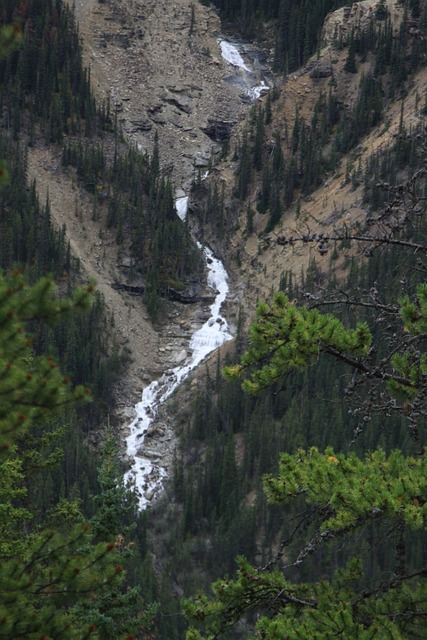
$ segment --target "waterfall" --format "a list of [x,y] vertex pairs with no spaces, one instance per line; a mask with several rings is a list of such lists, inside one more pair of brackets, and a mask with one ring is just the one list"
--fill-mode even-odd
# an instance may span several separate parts
[[[225,318],[220,314],[221,306],[225,300],[228,292],[227,273],[221,261],[215,257],[209,248],[198,243],[198,247],[204,253],[208,274],[207,285],[217,293],[210,309],[209,319],[192,335],[189,345],[190,354],[183,364],[165,372],[160,379],[152,382],[143,391],[141,400],[135,407],[136,417],[129,426],[129,435],[126,439],[126,453],[132,461],[130,470],[125,474],[125,481],[132,485],[138,497],[140,509],[144,509],[162,489],[164,480],[167,476],[167,471],[158,456],[147,456],[141,451],[150,426],[155,419],[159,408],[195,368],[213,351],[232,338]],[[242,80],[248,99],[253,102],[270,89],[264,80],[259,80],[256,75],[246,64],[237,46],[220,39],[221,56],[242,73]],[[182,221],[186,219],[188,207],[188,196],[183,196],[176,199],[177,214]],[[207,171],[202,180],[208,176]]]

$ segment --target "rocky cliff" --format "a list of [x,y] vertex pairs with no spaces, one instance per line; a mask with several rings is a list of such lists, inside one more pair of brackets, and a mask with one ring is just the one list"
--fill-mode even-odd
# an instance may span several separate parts
[[95,0],[82,0],[76,3],[76,13],[80,26],[87,62],[91,68],[95,88],[100,97],[108,97],[129,140],[148,152],[152,151],[154,139],[157,132],[163,170],[172,177],[177,188],[187,188],[198,168],[205,168],[213,161],[220,148],[215,142],[221,139],[221,132],[228,136],[228,124],[242,119],[248,107],[239,98],[239,87],[223,82],[232,73],[232,69],[221,56],[219,41],[221,27],[218,15],[212,8],[186,0],[178,0],[174,2],[150,0],[143,1],[121,0],[99,3]]

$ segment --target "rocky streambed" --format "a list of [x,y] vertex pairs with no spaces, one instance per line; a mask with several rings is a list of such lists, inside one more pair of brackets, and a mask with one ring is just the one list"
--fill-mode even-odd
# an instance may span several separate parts
[[[144,389],[141,401],[135,406],[136,416],[129,426],[129,434],[126,439],[126,453],[131,466],[125,477],[133,486],[139,500],[140,508],[145,508],[162,490],[163,482],[168,475],[170,449],[174,442],[174,437],[167,424],[162,427],[154,426],[159,409],[188,376],[207,356],[232,338],[227,321],[221,314],[221,308],[228,294],[228,275],[221,261],[215,257],[209,247],[198,244],[205,257],[208,275],[207,284],[215,293],[215,297],[209,309],[208,317],[202,326],[193,332],[187,350],[183,349],[178,356],[179,365],[164,372],[161,377],[154,380]],[[235,70],[236,83],[243,91],[244,101],[248,103],[255,101],[258,97],[269,90],[265,81],[243,57],[239,46],[221,38],[218,42],[221,49],[222,56]],[[184,223],[187,214],[188,196],[180,194],[176,201],[177,214]],[[226,122],[216,124],[223,127]]]

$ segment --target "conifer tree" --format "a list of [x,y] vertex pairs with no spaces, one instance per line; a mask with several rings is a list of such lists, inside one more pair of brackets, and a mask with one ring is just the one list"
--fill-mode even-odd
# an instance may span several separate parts
[[348,49],[348,53],[344,67],[344,70],[349,73],[357,73],[356,59],[355,50],[356,52],[354,34],[354,29],[350,36],[349,44]]
[[[300,306],[279,292],[270,304],[260,303],[249,337],[249,347],[238,364],[225,368],[230,379],[244,378],[243,386],[249,393],[259,393],[271,385],[280,390],[284,383],[292,384],[291,372],[309,370],[327,357],[350,368],[345,395],[353,404],[348,414],[359,418],[349,448],[361,434],[367,432],[375,415],[380,415],[383,424],[393,425],[394,415],[404,427],[386,447],[374,446],[364,453],[341,453],[331,446],[301,448],[281,455],[279,470],[264,477],[263,484],[268,500],[275,505],[294,504],[294,520],[270,561],[258,568],[242,557],[237,558],[237,576],[233,579],[224,578],[213,583],[214,599],[200,595],[185,604],[185,612],[197,628],[189,629],[187,640],[227,638],[230,629],[240,621],[256,620],[252,636],[275,640],[304,640],[308,638],[357,640],[422,637],[427,624],[427,569],[423,553],[410,557],[411,545],[422,543],[427,529],[427,502],[425,428],[427,413],[427,286],[425,282],[427,247],[423,241],[426,167],[422,167],[403,184],[391,190],[390,202],[365,235],[368,256],[384,246],[403,252],[405,294],[387,300],[381,297],[378,283],[362,294],[349,295],[346,291],[341,299],[341,317],[319,311],[338,302],[336,298],[319,297],[306,290],[306,305]],[[362,547],[332,563],[327,579],[304,580],[306,569],[320,557],[327,558],[329,548],[350,548],[352,538],[360,541],[363,532],[371,538],[365,554]],[[324,237],[305,233],[300,242],[319,242],[324,249]],[[353,322],[358,310],[370,310],[369,321]],[[365,234],[346,235],[349,242],[361,240]],[[417,139],[424,157],[425,147]],[[339,420],[336,430],[345,426]],[[375,571],[376,563],[384,570]]]
[[[0,636],[7,639],[19,637],[52,639],[119,638],[132,629],[133,622],[128,621],[117,631],[105,633],[105,618],[99,619],[100,609],[94,602],[106,602],[122,588],[124,577],[117,540],[112,536],[106,536],[100,542],[97,528],[85,523],[76,504],[68,501],[58,504],[51,520],[58,524],[56,530],[31,527],[32,513],[22,506],[28,489],[20,453],[20,442],[30,430],[42,429],[51,413],[89,398],[89,390],[83,387],[72,388],[70,379],[62,374],[55,360],[51,356],[34,355],[31,336],[26,331],[27,323],[52,323],[88,308],[93,285],[77,289],[70,300],[58,299],[52,281],[46,278],[29,287],[19,272],[0,276],[0,493],[1,497],[0,592]],[[134,596],[124,590],[120,597],[128,602]]]

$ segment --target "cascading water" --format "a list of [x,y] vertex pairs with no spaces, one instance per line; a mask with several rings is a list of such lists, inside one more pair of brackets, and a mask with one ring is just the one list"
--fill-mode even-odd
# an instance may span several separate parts
[[252,73],[252,70],[245,64],[243,59],[237,47],[229,42],[222,40],[218,43],[220,44],[222,57],[227,61],[234,66],[238,67]]
[[188,206],[188,200],[189,200],[188,196],[184,196],[177,199],[175,202],[177,213],[179,217],[183,222],[186,218]]
[[[127,454],[133,461],[131,468],[125,475],[125,481],[131,483],[135,488],[141,509],[145,508],[156,494],[160,491],[167,473],[164,467],[139,453],[148,429],[156,416],[159,407],[175,390],[198,364],[210,353],[232,338],[225,318],[220,315],[220,308],[226,297],[228,290],[227,280],[228,276],[225,269],[220,260],[216,259],[209,248],[198,243],[199,248],[203,251],[208,269],[208,286],[218,292],[210,309],[210,316],[203,326],[193,334],[189,346],[191,354],[184,365],[167,371],[159,380],[154,381],[144,389],[141,401],[135,407],[137,416],[129,427],[130,433],[126,440],[127,446]],[[188,202],[188,197],[183,197],[176,201],[177,212],[182,221],[186,217]]]
[[[210,353],[232,338],[226,320],[220,313],[221,306],[226,298],[228,290],[227,274],[220,260],[214,257],[210,249],[198,243],[198,246],[204,254],[208,272],[208,286],[218,292],[210,309],[210,316],[203,326],[193,334],[189,346],[190,354],[182,366],[178,366],[164,373],[160,379],[154,381],[144,389],[141,401],[135,406],[136,417],[129,427],[130,433],[126,440],[127,454],[133,462],[124,479],[133,486],[138,497],[140,509],[144,509],[161,490],[168,471],[162,464],[144,455],[141,450],[148,430],[155,418],[160,405],[165,402],[189,374]],[[263,79],[259,84],[255,75],[245,63],[236,45],[220,40],[222,56],[232,65],[238,68],[251,79],[244,79],[247,97],[252,101],[267,91],[268,87]],[[177,215],[184,221],[187,215],[188,197],[184,196],[176,200]],[[202,179],[207,178],[207,172]]]
[[[243,84],[246,88],[245,94],[250,101],[255,101],[262,95],[269,91],[269,87],[263,78],[260,80],[254,72],[245,62],[239,49],[239,45],[223,40],[219,40],[222,57],[230,64],[234,67],[238,68],[242,75],[240,79]],[[259,74],[260,69],[258,69]]]

